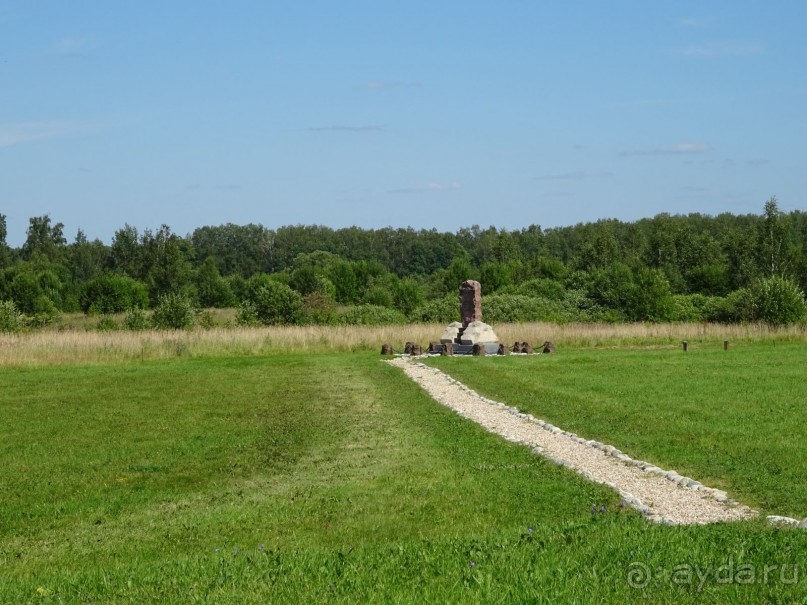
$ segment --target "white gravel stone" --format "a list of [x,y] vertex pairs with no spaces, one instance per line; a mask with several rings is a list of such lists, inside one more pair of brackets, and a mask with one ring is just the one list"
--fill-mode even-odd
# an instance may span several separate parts
[[[573,469],[597,482],[613,486],[629,504],[645,512],[648,518],[661,523],[676,524],[697,524],[748,519],[756,515],[756,511],[741,505],[727,506],[728,496],[720,490],[686,489],[658,473],[666,473],[656,466],[646,464],[643,469],[636,463],[628,464],[602,451],[608,447],[594,440],[577,440],[554,426],[536,419],[519,417],[518,413],[510,413],[513,409],[487,403],[478,395],[436,369],[413,363],[404,357],[386,361],[401,369],[437,401],[492,432],[530,447],[541,455]],[[687,485],[694,480],[681,476],[674,471],[667,471]],[[611,446],[611,451],[620,452]]]
[[772,515],[765,518],[769,523],[779,525],[788,525],[797,526],[801,523],[796,519],[791,518],[783,516]]

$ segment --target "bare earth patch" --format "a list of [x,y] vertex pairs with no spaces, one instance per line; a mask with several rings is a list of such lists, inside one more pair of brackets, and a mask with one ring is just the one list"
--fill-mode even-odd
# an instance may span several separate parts
[[567,432],[508,406],[484,398],[449,376],[436,369],[400,356],[387,362],[401,369],[433,397],[436,401],[508,440],[531,447],[537,453],[578,472],[593,481],[605,484],[617,490],[628,504],[642,511],[652,520],[673,524],[698,524],[749,519],[755,516],[757,512],[732,500],[723,492],[705,486],[693,479],[681,476],[673,471],[665,471],[645,462],[633,460],[618,450]]

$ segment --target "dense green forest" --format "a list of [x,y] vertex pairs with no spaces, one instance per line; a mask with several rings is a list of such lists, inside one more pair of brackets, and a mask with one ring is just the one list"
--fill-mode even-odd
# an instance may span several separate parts
[[81,311],[99,316],[126,312],[126,327],[179,327],[192,324],[197,309],[238,307],[237,321],[243,324],[445,322],[457,319],[457,285],[470,277],[483,283],[485,321],[683,321],[797,323],[806,319],[803,291],[807,284],[807,212],[781,213],[775,198],[769,199],[760,215],[661,215],[633,222],[608,220],[546,230],[535,224],[520,230],[468,227],[451,234],[434,230],[331,228],[320,226],[287,226],[272,230],[259,224],[204,226],[183,237],[164,224],[157,232],[126,225],[115,232],[110,244],[88,240],[81,230],[69,244],[62,223],[54,223],[48,215],[30,218],[25,241],[19,249],[7,245],[6,217],[0,213],[0,330],[10,331],[48,323],[61,313]]

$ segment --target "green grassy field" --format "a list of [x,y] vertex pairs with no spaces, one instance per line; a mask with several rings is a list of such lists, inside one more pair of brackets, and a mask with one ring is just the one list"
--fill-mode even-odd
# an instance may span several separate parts
[[[760,521],[699,527],[652,526],[637,513],[621,508],[618,495],[484,431],[432,401],[399,371],[380,362],[376,353],[208,357],[0,368],[0,603],[316,603],[713,602],[801,602],[807,600],[807,532],[769,527]],[[535,404],[548,400],[535,376],[557,376],[558,385],[571,370],[592,374],[590,363],[608,366],[644,352],[653,362],[640,367],[666,367],[666,351],[576,351],[551,357],[436,361],[482,391],[520,405],[531,388]],[[560,410],[554,421],[585,434],[608,430],[587,417],[572,413],[578,425],[563,421]],[[732,467],[712,452],[716,462],[710,477],[733,488]],[[586,384],[565,387],[569,399],[584,399],[598,390]],[[785,509],[787,487],[770,480],[772,498]],[[743,374],[761,357],[762,348],[749,351]],[[628,391],[635,371],[612,377]],[[653,438],[640,434],[626,446],[646,441],[651,449]],[[782,365],[798,365],[795,347]],[[743,442],[750,429],[736,429],[735,438]],[[659,452],[679,451],[665,443]],[[674,413],[667,420],[676,435]]]
[[560,351],[558,355],[478,359],[436,359],[431,362],[490,398],[504,401],[587,438],[613,444],[630,455],[699,479],[707,485],[728,490],[735,498],[765,513],[807,518],[807,425],[803,421],[807,390],[803,375],[807,349],[803,343],[737,343],[725,352],[721,343],[708,343],[683,353],[680,347]]

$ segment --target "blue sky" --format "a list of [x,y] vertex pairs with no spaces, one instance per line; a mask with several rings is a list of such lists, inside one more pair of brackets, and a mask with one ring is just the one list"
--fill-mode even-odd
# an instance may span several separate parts
[[107,242],[126,222],[141,229],[167,224],[182,235],[202,225],[260,223],[272,228],[288,224],[455,229],[475,224],[515,229],[534,224],[550,227],[609,218],[632,220],[661,213],[761,213],[764,202],[775,194],[782,210],[804,209],[807,127],[807,4],[795,1],[569,1],[449,1],[155,2],[119,3],[83,0],[0,1],[0,212],[8,216],[9,244],[21,245],[30,216],[49,214],[72,240],[78,228]]

